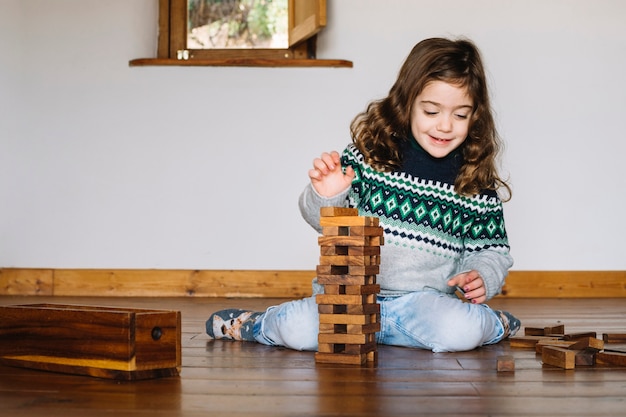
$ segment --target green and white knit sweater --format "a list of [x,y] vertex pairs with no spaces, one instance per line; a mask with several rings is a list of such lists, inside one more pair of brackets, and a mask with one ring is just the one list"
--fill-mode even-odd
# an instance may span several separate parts
[[455,291],[446,285],[449,278],[464,271],[477,270],[485,282],[488,300],[499,293],[509,269],[513,265],[504,224],[502,202],[494,191],[489,191],[470,197],[460,195],[455,192],[454,181],[461,162],[461,147],[442,159],[433,158],[422,149],[412,137],[403,146],[403,168],[394,172],[379,172],[364,162],[364,156],[351,144],[342,153],[342,166],[352,166],[356,174],[351,187],[331,198],[321,197],[309,183],[300,197],[299,204],[304,219],[320,233],[319,208],[325,206],[357,207],[361,216],[376,216],[384,230],[385,243],[381,250],[381,265],[377,281],[381,286],[381,296],[392,296],[430,288],[449,293]]

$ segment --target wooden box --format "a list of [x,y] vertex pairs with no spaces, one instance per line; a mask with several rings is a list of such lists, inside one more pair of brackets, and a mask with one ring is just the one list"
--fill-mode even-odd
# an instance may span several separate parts
[[181,312],[157,310],[111,307],[47,304],[31,304],[29,305],[0,306],[0,362],[6,365],[119,380],[136,380],[178,375],[181,367]]

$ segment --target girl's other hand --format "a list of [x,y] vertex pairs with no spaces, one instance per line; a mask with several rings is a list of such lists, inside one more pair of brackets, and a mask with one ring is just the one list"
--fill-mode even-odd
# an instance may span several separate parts
[[347,189],[351,184],[355,176],[353,168],[349,166],[346,169],[345,174],[342,170],[339,152],[333,151],[329,153],[324,153],[313,161],[313,169],[309,170],[308,174],[313,187],[321,196],[328,197],[332,197]]
[[450,286],[457,286],[463,290],[465,298],[472,303],[479,304],[486,302],[486,290],[483,279],[476,270],[472,270],[457,275],[451,278],[447,284]]

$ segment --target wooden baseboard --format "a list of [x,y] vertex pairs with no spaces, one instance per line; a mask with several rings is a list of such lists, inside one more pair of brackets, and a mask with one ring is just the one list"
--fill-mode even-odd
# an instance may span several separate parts
[[[310,270],[132,270],[0,268],[0,296],[20,295],[65,296],[153,297],[230,297],[261,298],[298,298],[311,295],[311,283],[316,271]],[[506,281],[501,297],[508,298],[626,298],[626,271],[511,271]]]

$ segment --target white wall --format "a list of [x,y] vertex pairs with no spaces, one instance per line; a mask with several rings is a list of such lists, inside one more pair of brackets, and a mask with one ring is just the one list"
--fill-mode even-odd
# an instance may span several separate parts
[[349,121],[371,100],[385,96],[411,46],[424,37],[467,35],[480,45],[488,67],[499,127],[508,145],[502,162],[514,188],[514,199],[504,206],[516,270],[626,270],[624,205],[626,136],[622,127],[626,112],[626,2],[615,0],[447,0],[438,2],[410,0],[329,0],[329,25],[319,38],[319,58],[352,59],[355,68],[240,68],[128,67],[129,59],[155,56],[157,0],[0,0],[0,267],[103,268],[314,269],[319,254],[315,234],[300,218],[296,203],[312,159],[324,150],[341,149],[349,142]]

